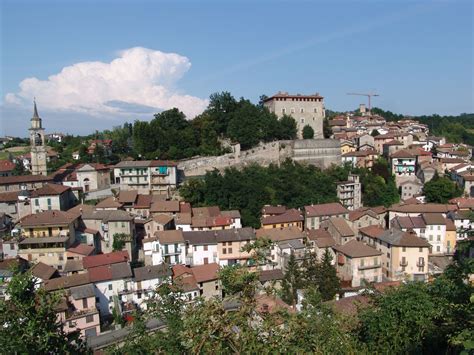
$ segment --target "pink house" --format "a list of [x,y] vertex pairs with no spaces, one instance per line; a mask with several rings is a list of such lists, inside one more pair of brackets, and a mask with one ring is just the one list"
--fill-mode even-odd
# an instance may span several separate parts
[[79,331],[82,337],[94,336],[100,333],[100,320],[99,313],[96,307],[95,292],[93,284],[87,284],[82,286],[72,287],[69,290],[68,297],[59,305],[58,314],[59,319],[63,324],[65,333],[69,333]]

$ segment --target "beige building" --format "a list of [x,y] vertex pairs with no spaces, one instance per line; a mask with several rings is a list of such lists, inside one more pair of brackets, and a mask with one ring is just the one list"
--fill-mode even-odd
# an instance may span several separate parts
[[359,175],[349,174],[347,181],[337,182],[337,195],[342,204],[350,211],[356,210],[362,206],[362,202],[361,197],[362,196],[361,189],[362,183],[361,185]]
[[66,250],[75,240],[75,229],[78,224],[78,219],[76,215],[67,212],[51,210],[42,212],[24,217],[20,222],[23,239],[19,243],[19,248],[18,255],[23,258],[31,262],[41,262],[54,267],[60,271],[63,271],[66,261]]
[[407,278],[410,280],[421,281],[427,280],[428,276],[428,256],[431,245],[426,240],[419,237],[414,233],[405,232],[398,229],[385,230],[380,228],[373,228],[362,235],[365,242],[382,252],[383,275],[390,280],[403,280]]
[[38,213],[42,211],[51,210],[57,210],[66,211],[74,206],[76,202],[76,198],[71,189],[71,188],[63,185],[53,184],[47,184],[42,187],[38,189],[31,192],[30,199],[31,213]]
[[314,138],[324,138],[323,131],[323,122],[325,115],[324,98],[317,93],[313,95],[291,95],[286,92],[278,92],[278,93],[269,98],[264,101],[264,106],[268,108],[270,112],[275,113],[280,118],[284,115],[289,115],[295,119],[297,126],[298,137],[302,139],[302,133],[304,126],[309,125],[314,131]]
[[305,229],[318,229],[321,227],[321,223],[331,217],[341,217],[347,219],[349,215],[349,211],[343,205],[339,203],[326,203],[324,204],[312,205],[304,207],[305,215]]
[[355,287],[364,286],[364,283],[381,282],[382,280],[382,263],[381,258],[382,254],[383,253],[363,243],[356,240],[352,240],[344,245],[337,245],[332,248],[336,251],[336,267],[339,278],[343,281],[349,282],[351,287]]
[[76,174],[78,183],[78,186],[82,188],[85,193],[92,191],[105,189],[109,187],[111,182],[110,175],[110,169],[102,164],[91,163],[89,164],[84,164],[83,166],[76,170]]
[[349,225],[347,221],[343,218],[339,217],[332,217],[322,223],[322,228],[328,231],[329,234],[333,237],[337,244],[341,245],[345,244],[350,241],[356,239],[356,235],[353,229]]

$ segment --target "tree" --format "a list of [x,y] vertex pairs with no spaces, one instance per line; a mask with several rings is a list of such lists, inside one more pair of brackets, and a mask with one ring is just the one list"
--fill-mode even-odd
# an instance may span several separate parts
[[313,139],[314,137],[314,131],[312,127],[308,125],[306,125],[303,127],[302,134],[303,139]]
[[318,266],[317,271],[316,280],[316,284],[323,300],[323,301],[327,301],[332,300],[340,289],[340,281],[337,275],[336,268],[332,264],[332,256],[327,248],[324,253],[321,261]]
[[277,121],[278,127],[279,132],[277,133],[276,138],[282,140],[292,140],[296,138],[297,136],[297,127],[296,122],[294,118],[290,116],[285,114]]
[[86,352],[85,344],[81,340],[78,333],[65,334],[61,323],[58,319],[56,309],[63,295],[48,293],[42,288],[35,290],[35,282],[30,272],[22,273],[16,272],[6,288],[10,299],[0,301],[0,323],[2,327],[0,334],[0,340],[1,352],[6,354],[29,353],[51,354],[68,353],[80,354]]
[[288,304],[293,306],[293,308],[296,308],[297,296],[297,290],[301,288],[302,284],[302,276],[297,262],[294,253],[292,252],[289,258],[286,266],[285,271],[284,277],[282,281],[282,299]]
[[446,177],[439,177],[436,173],[432,180],[426,182],[423,188],[423,194],[425,195],[427,202],[437,203],[441,203],[446,204],[451,199],[462,195],[462,191],[457,185],[457,184]]
[[377,129],[373,129],[375,130],[372,130],[371,135],[373,137],[375,137],[381,134],[379,132]]
[[[332,130],[329,124],[329,120],[327,116],[323,121],[323,132],[324,138],[328,139],[329,138],[332,136]],[[329,110],[326,110],[326,114],[328,111]]]
[[130,240],[130,236],[128,234],[122,233],[115,233],[113,236],[113,243],[112,245],[113,251],[122,251],[126,244],[126,242]]

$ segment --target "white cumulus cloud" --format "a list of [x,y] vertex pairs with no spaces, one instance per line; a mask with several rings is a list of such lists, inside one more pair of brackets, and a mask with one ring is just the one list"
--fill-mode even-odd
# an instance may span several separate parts
[[96,61],[92,62],[81,62],[65,67],[57,74],[49,76],[47,80],[40,80],[36,78],[26,78],[19,83],[20,91],[16,93],[8,93],[5,97],[5,103],[13,105],[30,105],[34,96],[42,109],[78,112],[94,115],[109,114],[120,114],[132,111],[139,112],[145,108],[152,110],[164,110],[176,107],[183,111],[188,118],[192,118],[204,110],[208,102],[200,98],[180,93],[175,86],[176,82],[190,69],[191,64],[188,58],[174,53],[167,53],[140,47],[134,47],[120,52],[117,58],[108,63]]

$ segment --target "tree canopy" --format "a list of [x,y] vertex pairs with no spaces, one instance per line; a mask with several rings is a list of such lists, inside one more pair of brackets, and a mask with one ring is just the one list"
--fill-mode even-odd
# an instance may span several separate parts
[[427,202],[438,203],[446,204],[451,199],[462,195],[462,191],[455,182],[446,177],[440,177],[436,172],[434,177],[429,181],[424,184],[423,190],[423,194],[425,195]]

